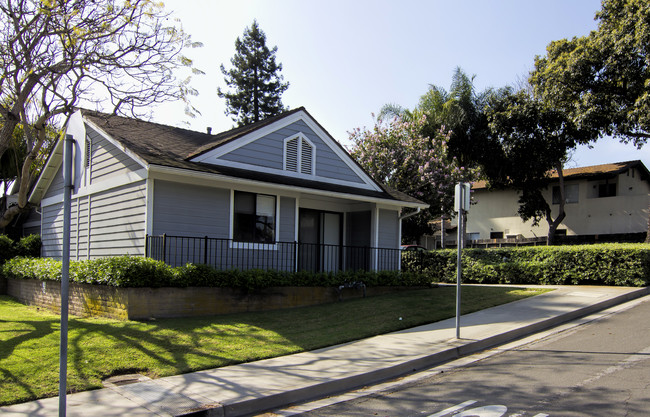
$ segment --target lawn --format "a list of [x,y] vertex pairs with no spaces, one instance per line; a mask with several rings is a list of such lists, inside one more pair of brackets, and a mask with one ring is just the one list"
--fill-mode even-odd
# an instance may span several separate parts
[[[439,287],[302,308],[255,313],[245,313],[197,318],[169,319],[142,322],[72,317],[69,321],[68,386],[72,392],[100,388],[102,380],[110,376],[138,372],[153,378],[224,366],[305,351],[446,319],[455,315],[455,287]],[[0,406],[57,395],[60,327],[59,317],[33,307],[27,307],[6,296],[0,296]],[[463,314],[539,294],[547,290],[531,290],[500,287],[470,287],[463,287]]]

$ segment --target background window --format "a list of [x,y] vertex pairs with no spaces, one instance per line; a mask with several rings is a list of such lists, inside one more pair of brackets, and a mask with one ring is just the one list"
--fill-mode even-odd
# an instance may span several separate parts
[[606,197],[611,197],[616,196],[616,183],[605,183],[603,184],[599,184],[598,187],[598,196],[599,198]]
[[234,214],[233,235],[234,241],[265,243],[275,243],[276,196],[235,191],[234,196]]
[[[565,203],[579,203],[579,184],[565,184]],[[554,186],[552,192],[553,192],[552,201],[553,204],[560,204],[560,186]]]

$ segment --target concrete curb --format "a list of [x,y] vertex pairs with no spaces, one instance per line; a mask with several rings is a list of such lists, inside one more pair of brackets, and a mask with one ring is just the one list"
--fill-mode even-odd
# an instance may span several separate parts
[[[356,389],[368,385],[373,385],[418,371],[435,366],[528,336],[557,326],[568,322],[650,294],[650,287],[645,287],[590,305],[519,328],[504,332],[484,339],[465,342],[461,339],[457,341],[452,341],[453,347],[398,364],[392,366],[313,385],[286,391],[264,397],[230,403],[221,404],[220,409],[221,415],[229,417],[241,417],[292,404],[304,402]],[[202,412],[190,415],[200,416],[213,415]]]

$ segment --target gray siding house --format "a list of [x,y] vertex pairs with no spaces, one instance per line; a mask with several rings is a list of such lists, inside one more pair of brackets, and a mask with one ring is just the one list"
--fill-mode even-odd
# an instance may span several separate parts
[[[210,264],[218,268],[269,268],[283,270],[330,271],[352,269],[399,269],[402,215],[428,206],[396,190],[392,190],[371,178],[303,107],[254,124],[214,135],[113,115],[84,110],[77,111],[68,121],[67,132],[74,137],[74,188],[72,198],[71,256],[75,260],[122,255],[149,256],[177,266],[189,262]],[[30,197],[30,202],[41,205],[42,256],[57,258],[62,256],[63,210],[62,142],[53,151]]]

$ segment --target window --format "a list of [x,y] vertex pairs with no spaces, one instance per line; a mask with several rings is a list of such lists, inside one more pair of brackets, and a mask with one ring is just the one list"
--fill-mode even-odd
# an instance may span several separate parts
[[606,197],[611,197],[616,196],[616,183],[605,183],[603,184],[599,184],[598,187],[598,196],[599,198]]
[[284,170],[309,175],[314,175],[315,147],[308,139],[300,134],[299,134],[285,140],[284,157]]
[[504,235],[504,232],[491,232],[490,235],[490,239],[503,239]]
[[[565,184],[565,203],[579,203],[579,184]],[[554,186],[552,192],[553,193],[552,198],[552,204],[559,204],[561,199],[560,194],[560,186]]]
[[235,191],[234,196],[234,214],[233,235],[234,241],[245,242],[268,243],[275,243],[276,196]]

